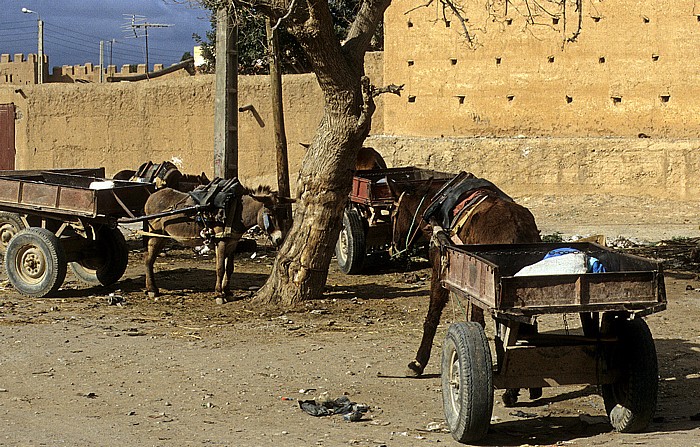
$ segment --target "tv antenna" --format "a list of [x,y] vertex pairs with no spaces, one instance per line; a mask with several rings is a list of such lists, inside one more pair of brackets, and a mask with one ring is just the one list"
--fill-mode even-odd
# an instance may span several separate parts
[[149,58],[148,35],[148,28],[166,28],[172,26],[171,24],[150,23],[146,21],[146,17],[141,15],[129,14],[124,14],[125,19],[128,20],[126,24],[122,25],[122,30],[130,34],[133,33],[133,36],[125,36],[128,38],[134,38],[145,37],[145,51],[146,73],[148,76],[149,68]]

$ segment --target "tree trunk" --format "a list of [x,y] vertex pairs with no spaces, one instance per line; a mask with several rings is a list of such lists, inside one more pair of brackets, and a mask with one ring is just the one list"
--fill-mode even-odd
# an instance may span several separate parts
[[[306,300],[320,297],[326,284],[328,270],[340,229],[342,215],[350,190],[355,161],[363,139],[351,138],[357,131],[356,124],[339,114],[330,115],[327,111],[314,141],[304,157],[297,185],[297,201],[292,228],[278,254],[270,277],[258,294],[258,299],[266,303],[279,303],[289,307]],[[338,146],[338,141],[347,141],[342,145]]]
[[326,283],[328,270],[340,229],[342,213],[347,202],[358,152],[369,131],[374,106],[369,81],[364,75],[364,55],[372,35],[390,0],[364,0],[344,45],[340,43],[333,28],[333,19],[326,1],[301,0],[301,3],[290,3],[288,28],[306,52],[324,95],[324,114],[315,136],[303,159],[297,183],[297,200],[293,225],[276,258],[271,275],[257,294],[258,302],[294,306],[305,300],[321,297]]

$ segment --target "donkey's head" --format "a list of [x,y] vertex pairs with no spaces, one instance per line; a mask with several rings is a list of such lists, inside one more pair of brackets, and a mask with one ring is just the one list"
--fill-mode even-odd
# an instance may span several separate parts
[[435,185],[430,181],[419,185],[405,184],[389,180],[389,187],[394,198],[394,203],[392,213],[392,241],[391,252],[392,256],[399,256],[409,251],[417,240],[430,232],[430,226],[423,222],[422,217],[423,213],[428,206],[435,192]]
[[243,220],[254,220],[254,224],[256,224],[265,231],[275,247],[279,247],[283,242],[289,227],[285,221],[287,205],[295,202],[294,198],[280,197],[277,192],[272,191],[269,187],[264,186],[260,186],[255,190],[250,190],[248,196],[252,199],[251,206],[247,208],[244,204],[243,215]]

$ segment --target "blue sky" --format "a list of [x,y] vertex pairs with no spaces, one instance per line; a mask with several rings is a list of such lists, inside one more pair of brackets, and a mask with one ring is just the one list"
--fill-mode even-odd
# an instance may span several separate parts
[[180,61],[184,52],[191,52],[195,43],[191,34],[196,33],[203,37],[210,28],[208,11],[195,6],[187,0],[0,0],[0,53],[37,53],[37,14],[22,13],[22,7],[36,11],[44,22],[44,52],[49,56],[49,67],[90,63],[97,65],[99,61],[99,40],[105,40],[105,64],[109,63],[110,39],[117,39],[112,45],[112,64],[117,65],[145,63],[145,41],[144,37],[134,38],[134,32],[124,32],[123,27],[131,22],[124,14],[145,16],[145,22],[152,24],[171,24],[166,28],[148,28],[149,64],[152,70],[153,63],[161,63],[166,66]]

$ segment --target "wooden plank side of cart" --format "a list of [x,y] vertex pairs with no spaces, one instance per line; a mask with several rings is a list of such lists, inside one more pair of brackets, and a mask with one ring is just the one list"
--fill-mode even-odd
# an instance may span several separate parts
[[43,213],[65,216],[78,216],[92,218],[129,215],[125,207],[131,212],[138,212],[143,206],[150,191],[150,185],[131,182],[115,182],[115,187],[110,189],[90,189],[90,182],[103,179],[104,168],[95,169],[60,170],[38,171],[0,171],[0,209],[16,212]]
[[[442,279],[443,286],[474,301],[479,306],[506,317],[511,316],[575,312],[591,312],[621,310],[648,313],[664,310],[666,303],[662,270],[659,264],[639,257],[618,253],[596,244],[584,243],[549,244],[532,244],[460,246],[446,248],[447,261]],[[572,247],[600,258],[604,265],[609,264],[608,272],[604,273],[528,276],[513,276],[516,271],[543,258],[548,251],[563,247]]]

